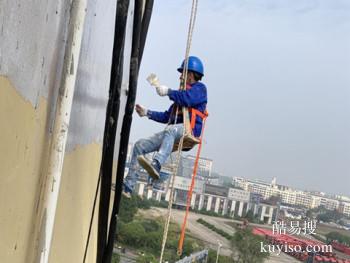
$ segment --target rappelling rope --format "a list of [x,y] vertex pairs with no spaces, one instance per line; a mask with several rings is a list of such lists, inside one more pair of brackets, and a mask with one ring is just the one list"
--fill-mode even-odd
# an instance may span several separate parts
[[[178,148],[177,159],[176,166],[171,178],[170,190],[170,194],[168,206],[168,210],[167,217],[164,228],[162,243],[161,253],[159,262],[162,263],[168,232],[171,215],[173,201],[174,185],[175,177],[177,174],[180,161],[184,138],[186,133],[186,129],[185,121],[189,117],[184,114],[188,111],[183,111],[184,116],[183,117],[183,121],[184,125],[183,134],[180,140]],[[192,3],[191,13],[189,26],[187,38],[187,43],[186,47],[185,60],[183,71],[183,76],[180,83],[180,90],[186,90],[186,82],[188,67],[188,59],[191,45],[194,26],[196,18],[197,10],[198,0],[193,0]],[[177,116],[179,108],[177,107],[175,116]]]

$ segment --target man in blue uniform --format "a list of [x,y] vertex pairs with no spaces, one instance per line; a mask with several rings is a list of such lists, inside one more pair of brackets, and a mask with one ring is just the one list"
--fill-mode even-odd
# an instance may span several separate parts
[[[206,109],[207,99],[207,90],[205,85],[200,81],[204,75],[204,68],[200,58],[191,55],[188,59],[188,70],[186,82],[186,90],[173,90],[163,85],[160,85],[155,75],[151,75],[147,78],[151,85],[155,86],[157,92],[159,96],[167,96],[173,103],[168,110],[164,112],[160,112],[149,110],[140,105],[136,104],[136,111],[140,117],[147,117],[154,121],[162,123],[169,123],[166,129],[146,139],[139,139],[134,146],[129,171],[124,181],[123,190],[123,195],[130,198],[138,178],[137,169],[138,162],[143,166],[154,180],[159,180],[161,167],[164,164],[171,153],[175,143],[180,141],[184,131],[183,118],[182,113],[179,113],[176,119],[176,108],[179,108],[178,112],[181,112],[182,107],[191,108],[200,112],[204,113]],[[195,137],[200,137],[202,126],[202,117],[196,116],[195,123],[192,132]],[[152,161],[148,161],[144,155],[152,152],[156,152]],[[181,74],[180,78],[183,78],[184,61],[178,70]]]

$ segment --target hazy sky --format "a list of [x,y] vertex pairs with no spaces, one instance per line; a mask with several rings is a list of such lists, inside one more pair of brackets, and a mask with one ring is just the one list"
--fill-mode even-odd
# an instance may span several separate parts
[[[207,122],[202,156],[213,159],[213,169],[226,176],[238,176],[269,181],[276,176],[278,183],[306,190],[314,190],[350,195],[350,0],[344,0],[215,0],[200,0],[191,53],[201,58],[205,66],[205,76],[202,81],[208,86],[208,108],[210,115]],[[158,0],[155,4],[140,73],[137,102],[155,110],[165,110],[170,104],[169,99],[158,96],[145,80],[148,74],[154,71],[163,83],[176,90],[179,82],[176,69],[184,58],[191,4],[191,0]],[[135,113],[132,127],[131,142],[163,129],[163,125],[138,117]]]

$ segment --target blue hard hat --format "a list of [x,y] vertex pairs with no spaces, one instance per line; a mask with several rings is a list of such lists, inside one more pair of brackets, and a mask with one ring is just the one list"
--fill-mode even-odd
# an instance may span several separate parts
[[[188,70],[191,71],[195,72],[201,75],[202,76],[204,76],[204,68],[203,64],[199,58],[195,56],[189,56],[188,59]],[[181,65],[177,70],[181,73],[182,73],[184,66],[185,60],[184,60]]]

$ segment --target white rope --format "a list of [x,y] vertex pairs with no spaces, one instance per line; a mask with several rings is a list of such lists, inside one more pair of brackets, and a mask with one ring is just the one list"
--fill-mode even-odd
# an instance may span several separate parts
[[[171,177],[170,192],[168,207],[167,219],[165,223],[163,235],[161,253],[159,262],[162,263],[164,251],[165,249],[167,238],[171,215],[173,201],[174,187],[175,176],[177,175],[180,162],[181,154],[186,130],[185,129],[185,118],[183,118],[184,125],[183,134],[180,140],[178,147],[177,160],[174,172]],[[192,3],[191,13],[188,33],[187,38],[187,43],[186,48],[184,65],[183,72],[183,76],[181,80],[180,86],[180,90],[186,90],[186,83],[188,68],[188,60],[190,49],[192,42],[192,38],[194,26],[196,18],[197,10],[198,0],[193,0]],[[178,106],[176,112],[176,119],[178,112]]]

